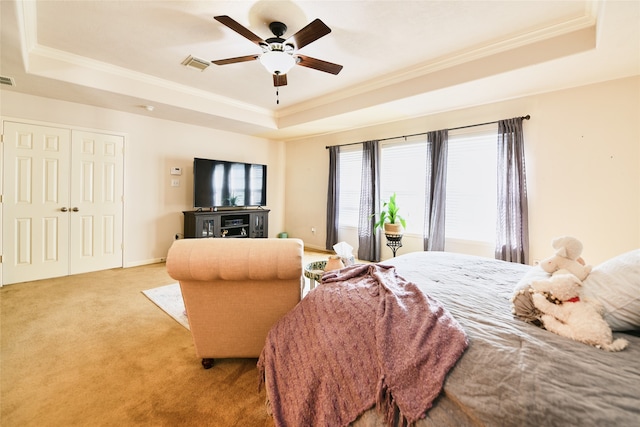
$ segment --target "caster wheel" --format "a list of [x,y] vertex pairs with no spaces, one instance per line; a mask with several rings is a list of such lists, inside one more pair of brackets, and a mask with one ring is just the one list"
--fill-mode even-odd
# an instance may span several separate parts
[[202,359],[202,366],[205,368],[203,369],[208,369],[212,368],[214,363],[214,359],[210,359],[209,358],[205,359]]

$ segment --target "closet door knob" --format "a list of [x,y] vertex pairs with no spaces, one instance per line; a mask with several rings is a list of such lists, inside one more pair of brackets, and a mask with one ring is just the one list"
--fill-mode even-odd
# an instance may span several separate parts
[[77,207],[73,207],[72,210],[74,212],[78,212],[79,210],[79,208]]
[[68,211],[67,207],[63,207],[59,210],[62,212],[66,212]]

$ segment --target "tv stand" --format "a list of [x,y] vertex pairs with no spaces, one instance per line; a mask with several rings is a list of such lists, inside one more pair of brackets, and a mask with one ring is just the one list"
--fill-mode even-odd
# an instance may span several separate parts
[[252,209],[214,210],[183,211],[184,217],[184,238],[264,238],[268,237],[268,216],[269,210],[260,208],[262,209]]

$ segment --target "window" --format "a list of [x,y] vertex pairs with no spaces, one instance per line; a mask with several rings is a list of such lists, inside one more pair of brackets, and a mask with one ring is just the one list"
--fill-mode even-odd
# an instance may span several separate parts
[[[497,177],[497,125],[449,132],[448,151],[445,234],[448,241],[455,240],[485,243],[490,247],[494,246],[496,221]],[[387,201],[392,194],[396,193],[401,216],[407,220],[406,235],[422,236],[425,222],[426,148],[426,136],[420,136],[401,141],[395,140],[381,143],[380,166],[381,202]],[[358,219],[362,150],[357,146],[343,149],[340,154],[340,176],[339,227],[358,227]]]
[[497,128],[478,132],[477,128],[470,133],[468,129],[463,133],[457,133],[450,132],[448,146],[445,234],[446,238],[491,243],[495,243],[497,192]]
[[340,150],[339,171],[340,182],[339,201],[339,211],[338,220],[339,228],[348,227],[358,228],[359,205],[361,186],[362,150],[360,146],[354,147],[346,147]]
[[386,202],[395,191],[397,204],[400,208],[399,215],[405,219],[407,223],[406,234],[414,234],[422,236],[424,227],[425,197],[426,163],[426,144],[424,138],[414,139],[410,142],[385,143],[381,145],[380,175],[381,197],[381,203]]

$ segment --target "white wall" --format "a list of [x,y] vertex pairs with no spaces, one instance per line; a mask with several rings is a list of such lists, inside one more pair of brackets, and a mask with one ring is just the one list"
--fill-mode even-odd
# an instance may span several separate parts
[[[1,115],[3,119],[9,118],[65,125],[70,127],[126,133],[125,152],[125,165],[124,266],[131,266],[159,261],[165,257],[176,233],[182,233],[183,221],[182,211],[193,209],[193,188],[192,163],[194,157],[214,158],[268,164],[268,207],[271,211],[269,219],[269,234],[272,238],[283,229],[284,208],[284,144],[251,137],[101,108],[2,91]],[[177,177],[169,175],[170,167],[183,167],[179,187],[170,187],[171,179]]]
[[[328,159],[327,145],[351,143],[372,139],[390,137],[484,122],[530,114],[532,119],[524,122],[529,205],[531,261],[552,255],[551,240],[560,235],[573,235],[582,240],[585,248],[583,254],[586,261],[594,265],[616,255],[640,246],[640,76],[628,78],[423,117],[286,143],[286,180],[287,184],[286,217],[287,230],[291,236],[302,238],[308,247],[325,248],[325,242]],[[403,239],[404,247],[399,250],[399,254],[422,249],[419,239]],[[391,252],[383,245],[383,258],[391,257]]]

